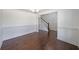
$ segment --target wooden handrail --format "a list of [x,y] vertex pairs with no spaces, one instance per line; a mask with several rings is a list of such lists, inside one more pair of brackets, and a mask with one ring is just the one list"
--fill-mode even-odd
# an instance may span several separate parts
[[48,34],[50,30],[49,23],[42,18],[40,17],[48,26]]
[[44,22],[48,24],[48,22],[44,20],[44,19],[40,17]]

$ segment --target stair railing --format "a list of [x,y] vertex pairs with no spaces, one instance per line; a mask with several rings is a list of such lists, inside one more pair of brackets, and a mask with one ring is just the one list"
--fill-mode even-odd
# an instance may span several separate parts
[[50,30],[49,23],[42,18],[40,16],[41,20],[43,20],[48,26],[48,35]]
[[49,42],[50,34],[50,30],[49,23],[41,17],[40,17],[42,21],[44,21],[48,26],[48,35],[47,33],[48,36],[46,41],[44,45],[43,44],[44,49],[43,47],[44,50],[46,45],[47,46]]

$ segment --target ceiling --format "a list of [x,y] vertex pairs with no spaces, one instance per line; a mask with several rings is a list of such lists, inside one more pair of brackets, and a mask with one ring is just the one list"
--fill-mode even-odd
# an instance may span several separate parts
[[45,14],[53,12],[56,12],[56,9],[20,9],[18,10],[26,11],[32,13],[37,13],[41,15],[41,14]]

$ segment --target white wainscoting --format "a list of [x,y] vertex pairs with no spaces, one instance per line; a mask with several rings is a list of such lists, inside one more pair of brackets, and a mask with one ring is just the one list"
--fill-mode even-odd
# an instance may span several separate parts
[[57,38],[60,40],[61,40],[74,45],[79,46],[79,29],[77,28],[64,27],[59,27],[58,30]]
[[3,27],[3,31],[1,32],[3,32],[2,37],[3,35],[3,40],[5,40],[13,38],[24,35],[30,33],[34,32],[38,32],[38,30],[37,25],[23,25],[25,26],[20,26],[8,27]]

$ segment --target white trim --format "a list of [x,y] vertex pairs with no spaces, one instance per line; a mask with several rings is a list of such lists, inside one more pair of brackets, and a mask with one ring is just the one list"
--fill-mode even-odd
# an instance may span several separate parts
[[58,31],[57,38],[58,39],[63,41],[74,45],[79,46],[79,41],[78,43],[79,39],[79,35],[78,37],[79,33],[79,28],[75,27],[58,27]]
[[6,27],[2,28],[3,30],[2,29],[3,35],[2,34],[3,40],[5,40],[17,37],[23,35],[34,32],[38,32],[38,30],[37,25],[28,25],[24,26],[20,26],[10,27]]

